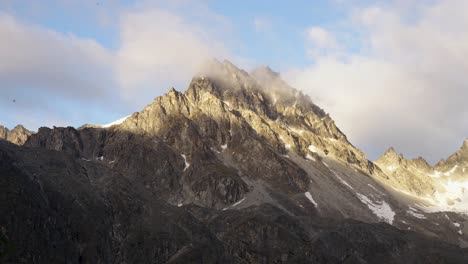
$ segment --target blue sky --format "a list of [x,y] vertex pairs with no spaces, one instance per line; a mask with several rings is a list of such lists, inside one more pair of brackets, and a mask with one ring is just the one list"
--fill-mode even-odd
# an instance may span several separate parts
[[434,162],[454,151],[468,135],[468,108],[464,100],[468,95],[466,71],[468,66],[462,59],[468,52],[468,21],[463,11],[468,8],[465,0],[397,0],[389,1],[344,0],[296,1],[206,1],[184,0],[169,1],[47,0],[0,0],[0,103],[0,122],[10,128],[20,123],[31,129],[43,126],[78,126],[85,123],[107,123],[140,109],[173,86],[184,91],[200,62],[207,58],[228,59],[248,71],[259,65],[267,65],[280,72],[286,81],[310,95],[317,104],[329,112],[350,140],[373,159],[391,145],[411,158],[421,155]]

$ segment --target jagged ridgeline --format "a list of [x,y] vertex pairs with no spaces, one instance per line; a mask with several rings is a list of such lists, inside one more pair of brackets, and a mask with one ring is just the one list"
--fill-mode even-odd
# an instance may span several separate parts
[[2,261],[14,263],[327,263],[466,263],[468,252],[458,246],[466,243],[464,235],[459,234],[464,217],[457,213],[421,212],[409,200],[389,191],[389,183],[398,182],[365,157],[363,153],[352,145],[337,127],[331,117],[308,97],[284,82],[279,75],[267,67],[258,68],[249,74],[228,62],[214,61],[209,62],[192,80],[184,93],[171,88],[168,93],[156,98],[142,110],[108,126],[85,125],[80,128],[41,128],[34,134],[22,129],[0,130],[0,136],[14,143],[0,141],[0,249]]

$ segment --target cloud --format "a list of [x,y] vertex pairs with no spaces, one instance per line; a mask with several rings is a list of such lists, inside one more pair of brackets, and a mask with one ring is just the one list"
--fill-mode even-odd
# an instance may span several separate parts
[[[140,92],[146,93],[151,91],[155,95],[159,95],[173,85],[187,85],[193,74],[197,71],[199,64],[214,56],[225,57],[228,53],[223,44],[214,36],[205,30],[203,25],[196,24],[168,11],[156,9],[146,11],[124,14],[121,20],[120,42],[121,44],[117,53],[117,75],[125,97],[129,98]],[[147,98],[141,98],[147,102]],[[180,90],[186,87],[179,87]]]
[[185,89],[200,63],[213,56],[230,57],[222,40],[229,39],[222,34],[229,34],[229,25],[218,15],[198,4],[191,4],[184,0],[184,5],[173,3],[166,5],[158,2],[144,3],[134,7],[112,8],[112,14],[118,16],[116,30],[118,41],[114,47],[106,47],[92,39],[56,31],[20,20],[13,16],[5,13],[0,13],[0,39],[9,40],[0,42],[0,112],[6,113],[7,117],[0,121],[11,127],[20,122],[30,129],[36,129],[38,124],[51,125],[71,125],[78,126],[87,122],[108,122],[115,118],[140,109],[154,98],[174,86],[181,90]]
[[[467,84],[468,61],[464,59],[468,54],[468,20],[461,10],[467,10],[468,5],[467,1],[438,1],[431,5],[422,5],[415,1],[407,10],[398,5],[375,6],[355,10],[346,24],[351,24],[356,32],[360,32],[360,48],[357,52],[352,46],[347,52],[321,53],[316,56],[313,64],[303,68],[290,69],[285,75],[286,79],[295,86],[305,91],[315,99],[316,103],[328,110],[353,143],[365,151],[371,158],[375,158],[391,145],[411,157],[423,155],[433,162],[454,152],[468,135],[468,105],[466,101],[468,94]],[[327,47],[335,45],[328,32],[316,29],[306,36],[306,43],[313,41],[317,47]]]

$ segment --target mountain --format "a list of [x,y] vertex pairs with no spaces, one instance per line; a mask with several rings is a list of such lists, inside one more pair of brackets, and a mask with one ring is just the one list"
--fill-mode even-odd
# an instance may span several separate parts
[[1,125],[0,126],[0,139],[3,139],[8,141],[14,144],[21,145],[23,145],[26,141],[28,137],[33,133],[20,125],[17,126],[13,129],[11,131],[7,128]]
[[[72,127],[42,128],[30,135],[22,146],[0,141],[0,260],[15,263],[232,263],[466,263],[468,251],[459,247],[468,245],[468,239],[463,231],[468,218],[457,212],[425,211],[416,202],[417,195],[437,193],[419,181],[404,180],[404,173],[425,168],[422,160],[409,161],[391,151],[379,162],[373,163],[358,149],[351,144],[329,115],[309,98],[283,81],[279,74],[264,66],[248,73],[227,61],[221,62],[213,60],[193,79],[184,93],[171,88],[168,93],[156,98],[142,110],[107,126],[86,125],[76,129]],[[399,175],[388,173],[388,166],[398,166]]]
[[468,213],[468,195],[464,193],[468,186],[468,140],[464,140],[461,148],[445,160],[441,160],[433,167],[428,164],[425,160],[421,158],[410,160],[405,159],[402,155],[397,155],[392,148],[385,153],[375,162],[389,177],[385,183],[390,186],[398,186],[399,191],[404,191],[413,196],[425,199],[425,209],[433,211],[452,211],[464,213]]

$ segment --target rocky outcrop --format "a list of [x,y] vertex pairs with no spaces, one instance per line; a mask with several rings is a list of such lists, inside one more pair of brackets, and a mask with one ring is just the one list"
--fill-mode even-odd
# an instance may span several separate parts
[[21,125],[16,126],[15,128],[10,131],[5,127],[0,125],[0,139],[3,139],[8,141],[14,144],[21,145],[23,145],[27,140],[29,136],[33,133],[25,128]]
[[429,175],[433,170],[427,162],[421,157],[411,160],[407,159],[401,154],[397,154],[393,148],[390,148],[379,158],[375,162],[388,176],[387,183],[392,186],[398,189],[413,193],[419,196],[432,196],[435,191],[435,185],[432,178]]
[[442,160],[437,163],[434,167],[436,171],[443,172],[449,172],[456,175],[461,176],[464,178],[468,177],[468,139],[465,139],[460,149],[453,154],[449,156],[446,160]]

